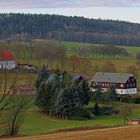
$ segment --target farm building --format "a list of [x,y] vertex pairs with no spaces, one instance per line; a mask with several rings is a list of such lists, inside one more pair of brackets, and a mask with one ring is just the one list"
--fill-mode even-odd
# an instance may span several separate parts
[[16,67],[16,62],[12,54],[9,50],[0,50],[0,69],[4,69],[4,68],[8,69],[12,69]]
[[19,62],[16,66],[17,69],[21,69],[32,70],[37,70],[39,68],[31,64],[19,64]]
[[137,92],[137,82],[133,74],[127,73],[107,73],[100,72],[96,73],[94,77],[91,79],[90,83],[90,87],[92,91],[96,91],[94,90],[98,87],[102,87],[100,88],[104,91],[107,91],[111,86],[115,86],[116,90],[118,94],[136,94]]
[[17,85],[12,89],[12,93],[18,95],[32,95],[36,93],[36,90],[34,86],[29,84],[26,84],[22,85]]
[[128,122],[128,124],[133,125],[139,125],[140,123],[140,119],[129,119]]

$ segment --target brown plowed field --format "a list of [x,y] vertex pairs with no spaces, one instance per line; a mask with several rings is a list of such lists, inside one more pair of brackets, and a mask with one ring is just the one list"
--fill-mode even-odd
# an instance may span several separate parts
[[140,140],[140,126],[129,126],[125,127],[111,128],[106,129],[92,130],[85,131],[69,132],[64,132],[52,134],[41,135],[37,136],[22,137],[14,138],[1,138],[1,140]]

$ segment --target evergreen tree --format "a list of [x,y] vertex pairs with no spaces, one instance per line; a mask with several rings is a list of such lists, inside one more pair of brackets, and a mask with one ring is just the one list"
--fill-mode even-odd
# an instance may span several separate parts
[[111,102],[112,105],[113,101],[116,101],[118,97],[115,86],[112,85],[108,91],[108,93],[106,99]]
[[45,83],[42,83],[37,91],[35,100],[35,104],[42,110],[40,111],[45,111],[45,106],[46,106],[45,102],[46,102],[45,94],[46,92],[45,87]]
[[94,108],[94,113],[95,115],[99,115],[100,111],[100,109],[97,102],[96,101]]
[[[89,19],[81,17],[68,17],[64,16],[39,14],[40,15],[32,14],[14,14],[10,13],[12,14],[0,14],[0,39],[6,39],[11,40],[15,42],[21,40],[28,41],[28,40],[33,38],[38,39],[48,39],[63,40],[81,42],[86,42],[100,44],[110,44],[114,45],[139,46],[140,44],[140,25],[138,24],[120,21],[105,20],[97,19]],[[65,59],[61,59],[62,67],[63,68],[64,61],[63,60]],[[62,55],[61,56],[61,58],[65,58]]]
[[35,84],[36,88],[38,89],[43,81],[45,81],[46,78],[48,78],[48,74],[49,76],[48,71],[48,70],[46,66],[44,64],[41,69]]
[[89,102],[89,89],[90,91],[89,86],[86,80],[82,80],[81,82],[78,82],[78,89],[80,101],[81,105],[87,105]]
[[99,99],[100,99],[102,92],[100,87],[97,87],[95,91],[93,93],[93,98],[96,102],[97,104]]
[[37,91],[36,98],[36,105],[43,111],[48,114],[52,116],[56,116],[63,119],[64,118],[69,118],[74,115],[74,112],[78,109],[82,107],[83,105],[88,104],[89,100],[88,95],[88,89],[89,91],[88,85],[86,81],[77,81],[73,80],[69,73],[64,72],[64,73],[57,72],[54,74],[52,74],[52,77],[47,79],[47,78],[42,82]]

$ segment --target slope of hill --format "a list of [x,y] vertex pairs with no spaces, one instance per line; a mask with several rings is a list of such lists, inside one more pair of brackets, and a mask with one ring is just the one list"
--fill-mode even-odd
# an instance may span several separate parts
[[[54,134],[45,135],[35,136],[25,137],[13,138],[9,138],[9,140],[93,140],[91,139],[102,140],[104,139],[109,140],[138,140],[140,139],[140,135],[139,133],[140,127],[138,126],[128,126],[126,127],[113,128],[105,129],[95,130],[83,131],[73,132],[69,132]],[[3,140],[8,140],[8,138],[4,138],[6,139],[0,139]]]
[[70,17],[54,15],[41,15],[33,14],[35,15],[29,14],[0,14],[0,38],[3,39],[27,39],[31,38],[42,39],[54,39],[68,41],[89,42],[93,43],[104,44],[120,45],[139,46],[140,44],[140,24],[136,24],[127,22],[119,21],[106,20],[94,19],[89,19],[81,17]]

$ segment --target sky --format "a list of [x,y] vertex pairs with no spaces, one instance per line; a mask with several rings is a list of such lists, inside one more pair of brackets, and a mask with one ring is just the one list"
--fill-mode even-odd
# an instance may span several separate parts
[[83,16],[89,18],[95,18],[119,20],[128,21],[133,22],[140,23],[140,0],[0,0],[0,13],[31,13],[54,14],[70,16]]

